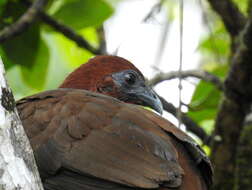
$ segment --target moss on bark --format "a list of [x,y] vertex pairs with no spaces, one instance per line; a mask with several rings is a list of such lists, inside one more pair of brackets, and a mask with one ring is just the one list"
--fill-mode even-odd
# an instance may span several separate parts
[[251,125],[245,126],[240,138],[237,155],[237,173],[235,190],[247,189],[251,189],[252,187],[252,150],[252,123]]

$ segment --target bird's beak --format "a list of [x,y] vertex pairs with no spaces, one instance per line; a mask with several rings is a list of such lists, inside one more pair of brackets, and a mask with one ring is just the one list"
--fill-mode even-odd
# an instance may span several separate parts
[[140,87],[136,90],[135,90],[134,94],[142,106],[147,106],[153,109],[162,115],[163,111],[163,107],[161,102],[158,96],[155,91],[150,88],[146,86],[144,87]]

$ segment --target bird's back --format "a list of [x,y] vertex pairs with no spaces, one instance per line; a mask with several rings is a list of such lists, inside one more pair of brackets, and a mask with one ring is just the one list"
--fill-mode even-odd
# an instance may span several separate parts
[[209,160],[191,138],[171,124],[170,122],[155,114],[138,106],[124,103],[110,97],[83,90],[64,89],[49,91],[25,98],[17,102],[17,107],[26,132],[32,145],[39,170],[44,186],[46,190],[81,190],[134,189],[150,188],[155,189],[204,190],[211,184],[212,176],[211,166]]

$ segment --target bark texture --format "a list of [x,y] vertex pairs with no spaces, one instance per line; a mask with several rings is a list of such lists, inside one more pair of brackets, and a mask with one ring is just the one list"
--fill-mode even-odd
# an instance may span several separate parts
[[0,108],[0,190],[43,190],[35,162],[32,150],[26,135],[24,131],[20,120],[15,107],[15,102],[11,91],[8,87],[4,77],[4,67],[0,58],[0,87],[1,85],[0,94],[1,101]]
[[237,167],[237,182],[235,188],[236,190],[241,189],[251,189],[252,185],[252,161],[251,163],[252,153],[251,149],[252,145],[252,124],[245,126],[243,132],[242,132],[238,148]]
[[236,163],[239,139],[243,128],[245,117],[250,108],[252,101],[252,63],[252,19],[250,18],[240,36],[238,49],[237,49],[232,57],[232,63],[227,77],[225,81],[224,88],[225,89],[224,98],[220,107],[216,122],[215,131],[215,137],[220,140],[214,142],[212,148],[213,151],[211,156],[215,169],[215,184],[214,189],[219,190],[234,189],[236,184]]

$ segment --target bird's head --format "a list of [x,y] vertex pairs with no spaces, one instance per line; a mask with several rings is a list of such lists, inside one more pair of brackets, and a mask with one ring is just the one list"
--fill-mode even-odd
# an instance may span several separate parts
[[137,104],[150,107],[160,113],[162,113],[162,105],[160,100],[157,95],[150,87],[146,85],[144,77],[142,73],[131,63],[125,59],[120,57],[114,56],[109,56],[97,56],[91,59],[85,64],[82,65],[74,71],[69,75],[60,86],[60,88],[67,88],[84,89],[95,92],[100,93],[111,96],[127,103]]

